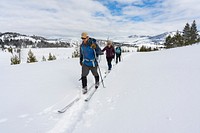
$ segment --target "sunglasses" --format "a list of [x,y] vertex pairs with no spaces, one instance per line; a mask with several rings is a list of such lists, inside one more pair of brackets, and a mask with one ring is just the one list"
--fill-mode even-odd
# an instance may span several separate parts
[[87,38],[82,38],[80,39],[85,40]]

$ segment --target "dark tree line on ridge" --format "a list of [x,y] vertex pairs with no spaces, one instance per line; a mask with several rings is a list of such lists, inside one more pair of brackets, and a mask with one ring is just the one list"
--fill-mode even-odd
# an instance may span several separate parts
[[191,45],[195,43],[200,42],[200,37],[198,33],[197,26],[195,20],[194,20],[192,24],[191,23],[191,27],[189,23],[186,23],[186,24],[182,32],[178,31],[176,33],[174,36],[170,36],[170,35],[165,39],[165,43],[163,44],[167,47],[165,48],[171,48],[184,46]]

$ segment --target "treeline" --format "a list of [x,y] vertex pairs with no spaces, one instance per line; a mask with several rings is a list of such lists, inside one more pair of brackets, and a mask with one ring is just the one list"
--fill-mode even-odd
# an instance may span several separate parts
[[192,24],[191,23],[191,27],[189,23],[186,23],[186,24],[182,32],[178,31],[176,33],[174,36],[170,36],[170,35],[165,39],[165,43],[163,44],[167,47],[165,48],[171,48],[185,46],[190,45],[195,43],[200,42],[200,37],[198,33],[197,26],[195,20],[194,20]]
[[157,51],[159,50],[159,48],[155,48],[144,46],[140,47],[137,49],[137,52],[144,52]]

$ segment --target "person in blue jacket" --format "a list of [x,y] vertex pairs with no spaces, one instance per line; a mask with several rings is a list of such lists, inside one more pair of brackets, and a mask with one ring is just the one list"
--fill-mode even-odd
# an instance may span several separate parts
[[115,48],[116,60],[116,65],[118,63],[118,59],[120,63],[121,59],[121,55],[122,51],[120,46],[118,46]]
[[80,64],[82,67],[82,72],[81,76],[82,84],[82,88],[83,94],[87,93],[87,76],[89,73],[89,71],[91,71],[95,79],[95,88],[97,89],[99,85],[99,75],[97,69],[98,65],[97,58],[100,53],[101,53],[101,49],[100,48],[97,44],[95,39],[94,38],[90,38],[86,32],[84,32],[81,34],[82,44],[80,46]]

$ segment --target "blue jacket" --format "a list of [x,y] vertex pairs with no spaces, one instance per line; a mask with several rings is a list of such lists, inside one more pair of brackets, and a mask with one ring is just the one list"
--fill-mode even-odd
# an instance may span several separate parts
[[[85,65],[90,67],[94,67],[98,65],[96,58],[97,56],[98,58],[98,56],[101,51],[101,50],[97,44],[96,43],[96,40],[91,38],[89,38],[86,45],[85,43],[84,45],[83,41],[80,47],[80,63],[84,64]],[[93,49],[91,48],[91,44],[92,44],[94,43],[96,44],[96,48],[97,49]],[[95,55],[96,53],[96,57]]]

